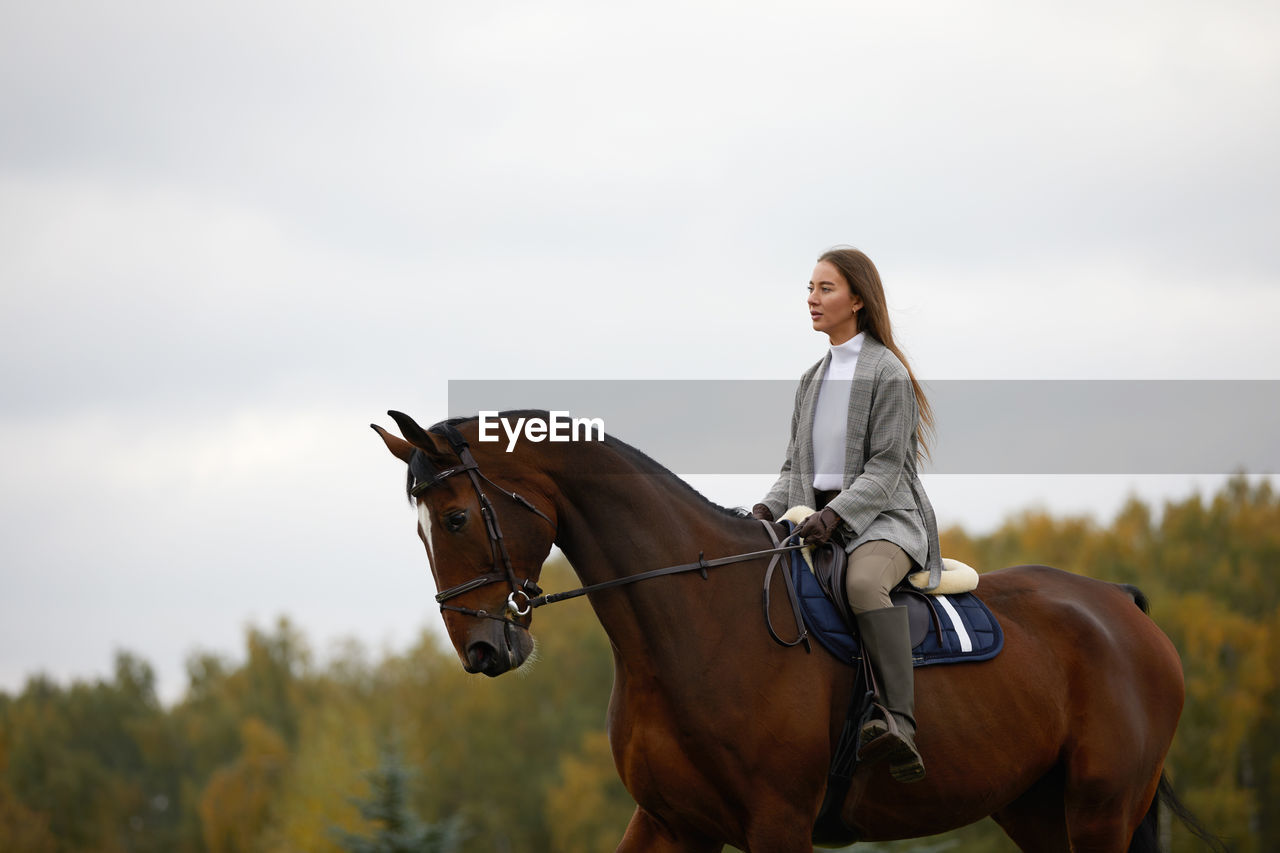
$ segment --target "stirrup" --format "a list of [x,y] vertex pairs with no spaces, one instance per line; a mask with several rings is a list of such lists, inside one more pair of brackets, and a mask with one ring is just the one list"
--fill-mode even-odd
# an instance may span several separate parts
[[891,712],[877,704],[877,708],[884,714],[883,718],[871,718],[863,727],[860,733],[861,746],[857,756],[859,762],[867,764],[888,760],[890,776],[899,783],[911,783],[924,779],[925,771],[922,759],[911,738],[905,736]]
[[860,732],[860,743],[864,745],[887,733],[897,731],[897,726],[890,712],[878,703],[873,703],[872,708],[881,714],[870,716],[862,726]]

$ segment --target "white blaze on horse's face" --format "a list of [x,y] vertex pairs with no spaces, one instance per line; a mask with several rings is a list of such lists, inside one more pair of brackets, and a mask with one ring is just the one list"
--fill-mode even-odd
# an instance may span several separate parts
[[433,518],[429,506],[425,500],[419,499],[418,504],[419,525],[426,547],[429,563],[434,569],[434,559],[432,543],[432,530]]

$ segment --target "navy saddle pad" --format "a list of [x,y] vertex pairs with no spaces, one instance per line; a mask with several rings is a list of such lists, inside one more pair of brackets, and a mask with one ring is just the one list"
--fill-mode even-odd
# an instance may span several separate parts
[[[956,595],[924,596],[909,593],[902,597],[910,599],[909,606],[930,608],[928,632],[912,651],[914,666],[987,660],[997,655],[1003,646],[1003,632],[993,614],[977,596],[970,592]],[[828,598],[797,550],[791,553],[791,571],[806,626],[820,644],[841,661],[853,665],[861,656],[859,640],[849,632],[834,605]]]

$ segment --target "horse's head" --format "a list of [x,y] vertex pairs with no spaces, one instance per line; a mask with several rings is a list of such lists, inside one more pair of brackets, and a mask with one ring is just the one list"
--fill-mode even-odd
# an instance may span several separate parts
[[554,509],[547,497],[546,479],[513,454],[494,444],[473,446],[475,422],[454,424],[445,421],[425,431],[406,415],[392,411],[403,440],[372,424],[392,454],[408,465],[407,491],[418,510],[418,534],[425,547],[449,635],[466,670],[496,676],[522,665],[532,652],[530,599],[539,594],[537,579],[555,536]]

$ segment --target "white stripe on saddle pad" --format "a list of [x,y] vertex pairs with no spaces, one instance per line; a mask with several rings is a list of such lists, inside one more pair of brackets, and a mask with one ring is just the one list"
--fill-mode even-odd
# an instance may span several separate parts
[[939,602],[947,613],[958,636],[962,652],[970,652],[973,648],[973,643],[966,630],[959,614],[946,595],[935,596],[935,600]]

